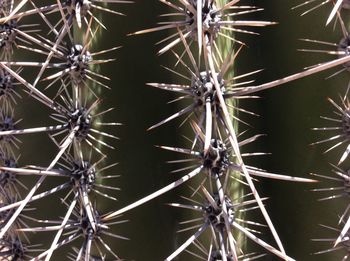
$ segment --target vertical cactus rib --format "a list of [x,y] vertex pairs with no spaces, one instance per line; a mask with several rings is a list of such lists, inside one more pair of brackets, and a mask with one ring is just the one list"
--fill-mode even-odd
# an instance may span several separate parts
[[[276,230],[256,189],[251,175],[276,179],[301,182],[317,182],[310,179],[287,176],[260,171],[252,167],[245,165],[240,149],[240,143],[237,139],[237,132],[234,128],[232,120],[241,121],[228,110],[228,101],[243,98],[255,98],[253,94],[259,91],[275,87],[345,63],[350,61],[348,56],[339,58],[313,67],[302,72],[291,75],[279,80],[255,86],[244,86],[252,82],[244,82],[235,88],[235,80],[254,74],[259,70],[228,80],[224,78],[226,73],[235,61],[239,51],[234,53],[234,48],[230,48],[227,56],[223,56],[217,44],[218,37],[241,44],[241,48],[245,45],[222,30],[246,33],[252,32],[236,28],[241,26],[248,27],[260,27],[274,24],[273,22],[241,20],[229,20],[229,16],[240,15],[260,11],[261,9],[251,6],[236,6],[239,0],[226,2],[222,4],[217,1],[201,1],[189,0],[167,1],[159,0],[175,12],[167,14],[168,16],[173,14],[181,18],[174,21],[164,22],[159,26],[135,32],[130,35],[136,35],[170,29],[176,29],[177,33],[173,34],[160,42],[167,42],[157,54],[161,54],[170,51],[175,55],[178,64],[182,65],[188,73],[188,76],[171,68],[165,69],[190,82],[186,84],[170,83],[148,83],[149,86],[181,94],[181,99],[188,98],[191,104],[165,119],[149,128],[149,131],[185,114],[190,114],[185,120],[193,118],[191,123],[195,137],[192,147],[200,146],[198,151],[172,147],[161,146],[161,148],[182,153],[190,157],[195,155],[199,160],[198,165],[177,169],[176,172],[193,168],[198,171],[198,166],[217,182],[215,188],[211,185],[211,181],[209,177],[210,189],[209,193],[218,193],[224,221],[224,230],[218,233],[214,238],[221,238],[221,250],[220,257],[224,260],[238,260],[237,249],[239,249],[231,231],[233,226],[252,240],[279,257],[286,260],[293,260],[286,253]],[[229,173],[228,168],[239,173],[248,184],[251,192],[279,249],[278,250],[261,240],[248,230],[228,218],[229,214],[226,204],[227,182]],[[111,218],[126,212],[162,194],[175,187],[174,183],[178,184],[179,180],[111,214],[106,218]],[[195,233],[172,254],[165,260],[170,260],[174,258],[192,244],[197,245],[199,236],[208,224],[203,222]],[[222,137],[230,142],[230,150],[235,159],[231,162],[227,162],[217,149],[218,143],[226,143],[221,141]],[[230,104],[234,113],[239,111],[254,114],[247,111],[236,104]],[[174,50],[181,42],[185,50],[180,55]],[[197,40],[198,57],[194,56],[192,49],[196,47],[190,45]],[[191,209],[199,209],[199,206],[185,206],[174,202],[173,206],[180,206]],[[234,7],[245,9],[245,11],[234,13]],[[207,180],[205,176],[200,184],[206,184]],[[192,161],[189,157],[179,162]],[[252,137],[247,143],[254,141],[257,137]],[[226,242],[229,246],[223,246],[223,237]],[[262,153],[250,153],[247,155],[259,155]],[[200,60],[204,60],[204,65],[200,65]],[[210,253],[214,245],[210,245]],[[233,82],[232,87],[227,83]],[[196,256],[198,254],[187,251]],[[218,164],[221,168],[218,173]],[[223,184],[220,179],[226,180]],[[186,63],[187,57],[190,63]],[[180,183],[184,183],[182,177]],[[230,250],[226,254],[226,248]]]
[[[99,173],[110,168],[116,164],[113,164],[97,169],[98,165],[107,157],[102,147],[115,148],[100,137],[117,139],[117,137],[100,129],[103,125],[117,126],[118,123],[102,121],[100,117],[112,109],[98,111],[101,100],[96,94],[96,89],[103,87],[109,89],[106,83],[110,78],[97,72],[94,67],[115,60],[102,58],[120,47],[114,47],[104,50],[92,50],[92,44],[100,27],[107,29],[96,14],[101,12],[124,15],[106,6],[106,4],[127,4],[133,1],[115,0],[103,1],[95,0],[50,1],[40,4],[25,0],[21,1],[11,1],[11,9],[1,11],[0,30],[6,30],[7,37],[1,44],[3,48],[0,57],[1,75],[15,80],[23,91],[36,101],[47,107],[53,113],[48,116],[59,124],[44,127],[24,128],[17,128],[15,120],[10,127],[0,129],[0,139],[18,140],[17,135],[47,133],[57,149],[52,161],[45,167],[36,166],[22,167],[15,165],[1,166],[2,170],[14,176],[39,176],[38,180],[25,197],[1,205],[0,213],[11,212],[11,216],[0,227],[0,238],[4,238],[12,230],[24,233],[51,231],[56,232],[48,249],[31,260],[50,260],[54,255],[54,251],[80,237],[84,238],[84,242],[77,252],[76,260],[89,260],[94,257],[104,259],[107,253],[121,260],[102,238],[103,235],[121,239],[125,238],[106,231],[112,225],[122,221],[105,224],[97,210],[93,194],[116,201],[116,198],[108,192],[119,190],[116,186],[101,184],[102,180],[115,178],[119,175],[103,176]],[[53,221],[54,226],[49,225],[50,221],[45,221],[29,217],[32,222],[45,223],[43,227],[28,226],[23,228],[12,229],[30,202],[43,199],[63,190],[69,190],[61,203],[67,206],[67,210],[62,220]],[[14,46],[37,57],[44,57],[42,61],[13,61],[10,56]],[[19,24],[30,16],[36,16],[41,20],[40,31],[32,30],[32,26]],[[43,192],[35,193],[52,176],[61,178],[64,182],[49,189],[45,188]],[[18,88],[14,91],[4,85],[4,93],[13,100]],[[33,80],[25,77],[22,71],[32,70]],[[56,90],[53,99],[45,92],[49,87]],[[24,256],[13,256],[10,260],[23,260]],[[22,41],[27,45],[19,45],[15,41]],[[43,32],[49,33],[45,37],[39,34]],[[100,246],[104,246],[104,251],[100,252]],[[6,101],[7,107],[12,101]],[[100,254],[96,257],[95,249]]]

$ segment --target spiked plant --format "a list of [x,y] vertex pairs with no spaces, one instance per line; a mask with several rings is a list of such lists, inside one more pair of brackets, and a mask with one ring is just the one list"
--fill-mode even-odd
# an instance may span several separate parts
[[[314,182],[314,180],[272,173],[246,163],[248,157],[268,154],[264,152],[242,152],[244,148],[257,140],[262,134],[247,136],[241,126],[248,125],[241,117],[241,113],[257,115],[240,105],[239,100],[257,98],[256,93],[350,61],[345,41],[335,46],[337,50],[330,53],[340,56],[335,59],[276,81],[255,85],[251,77],[260,71],[256,68],[239,76],[233,73],[233,66],[239,66],[238,57],[245,48],[241,34],[256,34],[256,28],[276,24],[272,22],[241,18],[246,15],[262,11],[262,8],[246,5],[237,0],[230,1],[198,0],[159,1],[171,10],[162,17],[176,17],[163,22],[158,26],[131,34],[140,34],[171,29],[173,33],[159,42],[162,46],[159,54],[173,53],[176,60],[176,66],[165,68],[179,78],[170,83],[148,83],[150,86],[180,94],[175,101],[181,100],[186,106],[148,129],[153,129],[180,117],[192,127],[189,146],[184,148],[177,146],[159,146],[163,149],[181,153],[185,158],[171,163],[190,163],[173,172],[187,172],[182,177],[132,204],[112,212],[104,213],[99,207],[99,197],[117,201],[113,191],[120,189],[111,183],[104,184],[119,175],[102,175],[102,172],[114,166],[103,163],[107,156],[106,148],[113,149],[110,140],[117,137],[101,128],[119,124],[112,122],[104,122],[101,117],[112,109],[101,109],[100,88],[108,86],[109,77],[96,71],[96,66],[112,61],[111,55],[118,47],[95,51],[94,43],[101,27],[106,28],[97,12],[120,14],[107,4],[130,3],[123,0],[97,1],[53,1],[49,3],[37,3],[27,0],[22,0],[14,3],[5,1],[3,15],[0,19],[5,52],[1,57],[0,101],[3,108],[0,114],[0,142],[8,145],[1,147],[0,158],[3,162],[0,168],[1,201],[0,254],[6,260],[27,260],[34,250],[40,251],[33,256],[34,260],[48,260],[55,256],[58,249],[67,252],[64,258],[71,260],[105,260],[109,258],[121,260],[117,252],[104,237],[127,239],[110,231],[111,225],[125,223],[119,218],[122,214],[163,194],[191,180],[191,195],[183,198],[187,203],[169,203],[173,207],[189,209],[198,214],[182,222],[179,232],[190,234],[166,259],[189,258],[181,253],[186,252],[201,260],[252,260],[260,258],[270,253],[284,260],[293,260],[287,253],[266,209],[267,199],[261,196],[256,187],[258,177],[299,182]],[[12,150],[22,135],[47,133],[55,148],[55,154],[47,165],[17,165],[18,156]],[[18,95],[17,86],[30,96],[30,100],[47,108],[45,123],[33,126],[25,117],[21,126],[17,126],[20,122],[14,119],[13,103]],[[41,202],[54,200],[61,197],[61,217],[49,218],[30,211],[32,205],[40,209]],[[35,242],[22,240],[32,232],[41,235],[50,233],[50,243],[38,249]],[[40,177],[26,193],[17,193],[17,186],[22,184],[16,177]],[[35,16],[40,20],[40,32],[32,31],[28,25],[21,26],[20,22]],[[329,21],[333,20],[340,7],[347,8],[347,1],[337,1],[330,13]],[[275,242],[270,242],[262,237],[259,230],[267,226]],[[17,48],[27,54],[26,59],[12,59],[11,52]],[[259,246],[258,254],[252,251],[245,245],[245,237]],[[248,219],[243,213],[255,210],[255,217],[262,216],[263,221]],[[347,104],[343,98],[344,108],[334,104],[346,118]],[[346,132],[348,127],[346,123],[335,129]],[[346,177],[346,172],[337,170],[340,177]],[[341,242],[345,247],[348,237],[344,237]],[[347,133],[339,135],[347,141]],[[346,159],[349,152],[345,152],[342,161]],[[51,180],[58,180],[53,186]],[[330,5],[331,1],[321,3]],[[35,54],[36,60],[30,60]]]

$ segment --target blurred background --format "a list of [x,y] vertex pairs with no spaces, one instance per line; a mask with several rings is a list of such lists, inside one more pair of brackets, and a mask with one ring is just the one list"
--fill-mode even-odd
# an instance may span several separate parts
[[[100,66],[102,73],[111,77],[111,90],[102,90],[103,108],[116,107],[104,117],[105,122],[118,121],[124,125],[107,130],[121,138],[114,143],[116,150],[108,151],[108,163],[119,162],[118,167],[111,169],[110,174],[121,174],[116,185],[123,190],[117,194],[119,202],[101,202],[99,206],[107,211],[118,209],[164,186],[183,175],[169,173],[175,167],[165,162],[177,159],[178,155],[159,149],[154,145],[182,146],[188,144],[182,136],[189,132],[189,125],[179,126],[183,118],[150,131],[146,129],[178,110],[177,103],[166,104],[175,97],[169,93],[146,86],[148,82],[175,83],[174,76],[160,66],[172,66],[175,62],[170,52],[160,56],[155,55],[160,47],[154,44],[166,36],[168,32],[160,32],[137,36],[125,36],[131,32],[152,27],[160,20],[159,15],[167,12],[166,6],[158,1],[140,1],[130,5],[120,5],[117,9],[128,15],[123,17],[103,13],[102,19],[108,30],[101,33],[99,42],[93,45],[95,50],[101,50],[120,45],[124,47],[112,54],[117,61]],[[339,103],[339,94],[344,95],[349,79],[348,73],[344,72],[329,79],[325,79],[341,68],[322,73],[260,93],[261,99],[254,99],[241,104],[245,108],[258,113],[261,117],[241,116],[254,127],[248,127],[250,135],[262,133],[267,134],[252,146],[248,150],[268,152],[272,155],[249,158],[248,163],[274,173],[311,178],[310,173],[332,176],[330,163],[336,164],[345,148],[341,147],[326,154],[322,153],[332,144],[322,144],[318,146],[309,146],[313,142],[329,137],[328,133],[312,130],[310,128],[332,126],[330,122],[323,120],[319,116],[332,116],[334,107],[326,100],[330,97]],[[299,15],[308,8],[290,9],[304,0],[280,1],[241,1],[242,5],[252,4],[265,8],[262,12],[245,17],[249,19],[260,19],[278,22],[274,26],[258,29],[259,36],[236,35],[248,45],[242,51],[235,66],[237,74],[264,68],[256,77],[256,83],[268,82],[301,71],[305,67],[336,58],[326,54],[298,52],[302,48],[321,49],[325,47],[298,40],[306,38],[337,43],[341,40],[339,25],[334,29],[332,24],[324,27],[330,10],[329,4],[305,16]],[[336,237],[337,232],[321,227],[320,224],[337,227],[338,216],[342,214],[347,202],[342,199],[319,202],[319,198],[332,194],[311,191],[312,189],[332,186],[331,182],[314,184],[303,184],[261,179],[257,186],[263,197],[269,197],[266,205],[288,254],[297,260],[341,260],[345,253],[341,251],[319,255],[311,254],[332,247],[328,243],[311,241],[315,239]],[[132,240],[126,241],[113,239],[108,241],[117,254],[127,260],[157,261],[165,258],[190,235],[175,233],[187,210],[170,208],[166,203],[179,201],[185,185],[122,216],[130,222],[115,227],[115,232]],[[53,143],[44,135],[29,135],[22,138],[21,160],[23,164],[46,165],[56,152]],[[41,126],[47,117],[42,107],[25,96],[17,111],[23,120],[23,126]],[[53,216],[62,215],[62,208],[49,201],[47,206],[40,205],[40,210]],[[195,260],[190,254],[183,253],[178,260]],[[248,242],[249,251],[262,251]],[[271,254],[260,260],[278,260]],[[265,230],[263,239],[273,242]],[[55,254],[55,260],[64,260],[60,254]],[[242,130],[248,129],[242,125]]]

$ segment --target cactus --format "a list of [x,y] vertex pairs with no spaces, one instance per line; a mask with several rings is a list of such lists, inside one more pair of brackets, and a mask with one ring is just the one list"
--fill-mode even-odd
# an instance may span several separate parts
[[[292,187],[310,188],[302,183],[315,183],[314,179],[274,173],[254,166],[248,158],[269,154],[253,150],[252,146],[265,135],[245,131],[255,122],[243,115],[256,116],[256,112],[244,107],[244,100],[254,100],[261,92],[333,67],[349,63],[347,37],[332,46],[337,50],[323,51],[337,56],[333,59],[282,78],[261,84],[253,82],[262,69],[252,66],[244,73],[240,70],[240,57],[246,50],[246,36],[253,37],[265,27],[276,26],[275,22],[246,17],[259,14],[263,9],[238,0],[160,0],[159,7],[168,8],[162,15],[163,21],[157,26],[144,26],[138,17],[124,18],[119,8],[132,1],[121,0],[99,1],[54,1],[47,3],[26,0],[16,1],[0,1],[1,18],[0,91],[0,186],[0,256],[5,260],[123,260],[125,253],[120,240],[128,239],[127,225],[112,227],[127,222],[123,216],[152,207],[142,205],[171,191],[178,195],[167,202],[176,214],[180,208],[188,215],[176,226],[180,235],[172,249],[164,249],[164,259],[241,260],[272,259],[294,260],[285,247],[268,209],[269,200],[263,196],[257,180],[268,178],[279,184],[278,180],[295,182]],[[120,176],[112,169],[116,164],[111,150],[115,147],[113,140],[118,139],[110,128],[121,124],[110,120],[112,108],[105,108],[103,99],[110,90],[125,94],[131,87],[127,108],[138,102],[142,104],[142,108],[133,119],[126,119],[125,129],[131,128],[132,121],[147,118],[149,134],[143,137],[150,137],[160,129],[167,128],[180,137],[175,129],[180,120],[181,133],[186,133],[188,145],[172,145],[167,132],[166,145],[157,146],[165,151],[176,152],[183,156],[168,162],[178,167],[172,173],[185,173],[169,182],[155,181],[148,190],[148,195],[140,194],[126,197],[143,182],[133,174],[132,183],[121,186],[114,180]],[[143,83],[155,89],[170,91],[172,100],[180,104],[178,109],[161,120],[146,116],[146,109],[156,103],[156,99],[144,99],[140,86],[124,86],[118,82],[117,72],[110,73],[104,64],[113,62],[117,48],[107,37],[105,49],[100,49],[103,37],[118,30],[126,30],[130,36],[128,41],[142,43],[152,33],[161,34],[169,30],[170,35],[159,39],[157,50],[162,59],[173,59],[176,65],[165,65],[160,79],[142,79]],[[314,129],[341,132],[335,136],[314,142],[319,143],[343,139],[327,150],[332,150],[348,141],[347,92],[339,104],[329,99],[337,110],[335,122],[339,125]],[[346,32],[341,13],[349,7],[347,1],[309,1],[298,3],[297,10],[307,8],[303,15],[327,5],[328,19],[325,23],[335,22]],[[317,253],[331,252],[341,247],[348,249],[348,211],[344,210],[339,222],[344,223],[333,242],[336,246]],[[122,138],[136,143],[138,148],[128,147],[121,156],[130,155],[137,170],[143,170],[144,159],[136,157],[143,149],[128,130]],[[340,181],[346,193],[348,172],[339,166],[334,166],[337,178],[315,173],[316,178]],[[39,139],[49,138],[36,148],[25,148],[19,142],[35,136]],[[109,16],[132,20],[130,28],[104,22]],[[33,107],[42,108],[43,118],[38,120],[25,110],[25,103],[33,103]],[[52,146],[50,161],[38,163],[43,145]],[[139,2],[132,5],[140,16],[154,19],[136,6],[143,4]],[[32,152],[32,158],[19,159],[21,152]],[[348,151],[346,147],[338,165],[347,161]],[[314,188],[316,192],[334,191],[332,187]],[[135,79],[144,72],[124,73]],[[57,209],[47,210],[48,202],[55,202]],[[137,60],[127,61],[137,68],[142,59]],[[146,179],[154,178],[152,173],[142,172]],[[136,249],[140,248],[131,241],[126,244]],[[326,42],[308,39],[309,44]],[[150,63],[149,59],[144,70],[149,73]],[[130,223],[143,218],[135,215]],[[124,258],[132,258],[136,253],[129,253]],[[125,193],[114,194],[122,187]],[[164,171],[159,171],[160,177],[164,179]],[[334,232],[338,229],[327,225]],[[17,118],[22,112],[23,120]]]

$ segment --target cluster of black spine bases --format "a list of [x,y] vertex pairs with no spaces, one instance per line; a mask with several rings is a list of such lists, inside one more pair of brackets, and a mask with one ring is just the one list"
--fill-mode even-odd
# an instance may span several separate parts
[[[112,0],[103,1],[95,0],[76,0],[58,1],[0,0],[0,79],[1,83],[0,98],[0,154],[1,158],[0,177],[0,213],[1,218],[0,233],[0,260],[49,260],[56,255],[62,260],[104,260],[108,257],[114,260],[121,260],[116,251],[105,242],[105,237],[121,240],[126,238],[111,232],[110,227],[125,222],[117,217],[108,221],[104,218],[108,215],[99,210],[97,199],[105,198],[113,202],[117,201],[114,193],[120,189],[108,182],[119,177],[114,169],[115,164],[106,159],[109,150],[117,137],[113,134],[103,131],[106,127],[120,125],[114,122],[103,122],[103,116],[113,108],[104,108],[98,95],[102,90],[109,89],[108,83],[109,77],[98,71],[98,66],[114,60],[109,58],[119,46],[112,46],[106,50],[94,50],[94,43],[101,33],[107,30],[101,17],[104,12],[123,16],[117,9],[117,5],[132,3],[132,1]],[[21,165],[18,161],[21,135],[44,135],[51,141],[56,153],[46,165],[38,166],[31,164]],[[15,118],[16,109],[20,104],[20,95],[36,103],[47,111],[45,122],[38,126],[32,126],[30,119],[24,119],[19,126],[20,120]],[[64,215],[49,219],[36,210],[45,199],[59,209]],[[35,239],[44,239],[41,235],[50,233],[49,242],[31,240],[33,232],[40,235]],[[29,177],[34,185],[30,187],[20,181],[24,175]],[[67,246],[71,249],[66,253],[59,253],[62,246]],[[21,52],[22,59],[12,56],[17,52]],[[32,151],[40,150],[40,144]]]

